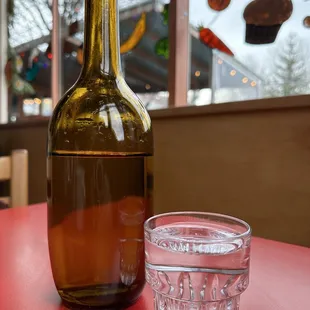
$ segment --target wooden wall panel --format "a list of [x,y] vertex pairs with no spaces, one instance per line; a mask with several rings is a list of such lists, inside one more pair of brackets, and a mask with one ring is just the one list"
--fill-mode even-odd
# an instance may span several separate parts
[[255,235],[310,246],[310,110],[298,110],[233,114],[198,117],[166,119],[155,121],[154,126],[156,151],[154,172],[155,178],[155,204],[157,213],[181,210],[195,210],[224,213],[243,218],[251,224]]
[[[153,117],[155,140],[154,172],[155,180],[154,199],[156,213],[181,210],[198,210],[225,213],[243,218],[251,224],[255,235],[302,245],[310,246],[310,108],[302,108],[268,111],[237,112],[229,114],[204,114],[200,116],[194,113],[187,115],[182,112],[179,117]],[[33,127],[0,127],[0,151],[7,151],[14,148],[26,148],[29,152],[29,197],[30,203],[45,201],[46,194],[45,177],[46,173],[45,158],[47,121]]]
[[9,154],[12,149],[27,149],[29,154],[29,203],[34,203],[46,201],[46,148],[47,126],[47,122],[43,122],[36,126],[18,127],[10,127],[6,128],[5,126],[1,127],[0,132],[0,152],[5,155]]

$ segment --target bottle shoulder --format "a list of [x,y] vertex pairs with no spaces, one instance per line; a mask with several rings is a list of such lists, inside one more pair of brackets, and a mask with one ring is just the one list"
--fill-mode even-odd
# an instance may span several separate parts
[[147,111],[140,100],[131,90],[127,85],[125,81],[121,79],[96,80],[88,81],[79,80],[62,98],[56,106],[51,119],[49,129],[49,145],[50,151],[57,149],[70,150],[77,151],[75,150],[121,151],[141,151],[151,153],[153,144],[152,129],[150,117]]

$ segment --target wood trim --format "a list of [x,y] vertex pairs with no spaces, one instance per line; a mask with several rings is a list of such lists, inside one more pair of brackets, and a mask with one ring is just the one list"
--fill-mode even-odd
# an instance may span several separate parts
[[[310,95],[304,95],[300,96],[296,96],[277,98],[262,99],[240,102],[231,102],[201,106],[188,106],[175,108],[175,107],[167,108],[169,109],[154,110],[149,111],[150,115],[152,119],[177,118],[189,117],[198,116],[196,117],[207,115],[239,113],[254,113],[264,111],[266,112],[271,111],[282,111],[301,109],[310,109]],[[39,119],[26,120],[15,122],[17,123],[0,124],[0,130],[24,128],[46,126],[49,124],[49,117],[43,117]]]
[[4,181],[12,179],[11,178],[11,158],[8,156],[2,156],[4,157],[0,157],[0,181]]
[[28,150],[13,150],[11,157],[11,194],[10,207],[22,207],[28,205]]
[[231,102],[219,104],[215,104],[200,106],[189,106],[176,108],[172,107],[167,109],[155,110],[150,111],[151,118],[153,119],[174,118],[197,117],[208,115],[216,115],[231,114],[267,112],[278,111],[286,111],[300,109],[310,109],[310,95],[304,95],[298,96],[276,98],[262,99],[240,102]]
[[0,0],[0,21],[1,19],[0,28],[0,56],[1,54],[0,61],[0,117],[0,123],[8,123],[8,90],[6,81],[5,68],[7,61],[7,4],[7,0]]
[[169,8],[169,62],[168,79],[169,101],[169,106],[174,107],[187,106],[187,98],[189,75],[189,52],[190,54],[189,45],[189,0],[171,0]]

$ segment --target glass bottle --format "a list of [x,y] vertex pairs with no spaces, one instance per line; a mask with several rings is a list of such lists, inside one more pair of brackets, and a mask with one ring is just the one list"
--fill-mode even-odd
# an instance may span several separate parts
[[122,75],[120,62],[117,0],[85,0],[85,19],[84,64],[78,81],[63,97],[55,108],[49,125],[48,136],[48,236],[50,257],[53,276],[58,291],[65,305],[73,309],[109,308],[114,309],[125,307],[135,302],[143,289],[145,280],[144,265],[143,223],[152,213],[150,196],[151,188],[150,175],[150,162],[153,152],[153,138],[150,118],[142,103],[127,85]]

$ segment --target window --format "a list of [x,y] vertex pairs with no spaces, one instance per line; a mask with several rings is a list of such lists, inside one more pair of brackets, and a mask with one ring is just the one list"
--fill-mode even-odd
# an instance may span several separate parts
[[[120,34],[121,50],[128,50],[122,53],[122,63],[126,81],[134,92],[140,97],[148,109],[155,109],[166,108],[168,104],[168,33],[169,29],[165,17],[164,2],[160,1],[151,1],[147,0],[143,1],[140,0],[140,6],[133,5],[133,1],[126,1],[132,3],[129,7],[124,5],[120,12]],[[140,36],[136,36],[137,44],[134,48],[129,50],[125,48],[127,40],[134,36],[138,27],[140,27]]]
[[9,21],[8,42],[9,46],[8,61],[6,67],[6,75],[9,83],[8,96],[8,105],[9,121],[14,121],[28,117],[38,117],[42,115],[50,115],[52,107],[50,98],[51,94],[49,78],[51,67],[51,58],[48,50],[48,44],[50,36],[50,31],[52,23],[52,14],[50,9],[46,2],[40,1],[19,0],[9,1],[8,10]]
[[[307,61],[310,55],[310,12],[310,0],[292,0],[293,8],[292,12],[282,12],[280,7],[269,14],[278,23],[269,34],[274,38],[267,44],[253,44],[256,38],[250,31],[251,18],[262,18],[250,11],[246,14],[247,23],[244,17],[244,12],[252,0],[226,0],[220,2],[212,0],[173,0],[172,15],[169,11],[169,0],[119,0],[120,14],[120,35],[122,51],[122,60],[125,78],[130,87],[140,96],[149,110],[168,107],[169,96],[173,105],[179,105],[179,100],[175,99],[178,92],[177,86],[172,92],[172,82],[176,85],[187,78],[188,87],[181,87],[187,91],[187,105],[202,105],[305,94],[310,94],[310,68]],[[51,2],[46,0],[14,0],[15,7],[8,6],[8,20],[10,51],[5,73],[10,82],[8,94],[9,121],[16,121],[18,118],[48,116],[52,113],[51,88],[51,65],[53,58],[51,42],[52,20]],[[60,8],[63,52],[61,86],[63,94],[76,80],[82,66],[84,0],[59,0]],[[178,65],[187,68],[185,58],[180,60],[180,54],[187,55],[185,43],[180,51],[176,43],[184,33],[171,28],[169,17],[174,14],[181,22],[177,27],[188,27],[189,66],[188,73],[181,77],[171,69],[171,65],[178,57]],[[178,5],[185,7],[176,13]],[[185,94],[181,105],[186,104]],[[185,8],[189,2],[189,13]]]
[[[51,89],[51,65],[53,57],[51,42],[52,20],[52,9],[48,1],[14,0],[14,14],[9,25],[9,40],[12,51],[16,53],[17,61],[14,61],[14,71],[17,63],[20,68],[19,73],[19,79],[15,88],[9,88],[9,106],[10,120],[14,121],[19,118],[33,116],[49,116],[52,112]],[[166,42],[168,35],[168,28],[163,14],[165,2],[149,0],[119,0],[120,16],[120,26],[122,61],[126,80],[134,92],[138,93],[149,109],[167,107],[168,91],[167,87],[168,71],[168,61],[161,44]],[[62,93],[72,86],[78,77],[82,64],[84,0],[69,1],[63,0],[60,3],[61,27],[64,35],[61,39],[63,52],[62,57],[61,82]],[[22,87],[21,83],[26,90],[16,92],[16,87]]]
[[[273,33],[274,42],[266,44],[254,44],[246,43],[246,22],[244,18],[244,11],[252,0],[236,0],[226,1],[227,8],[216,7],[223,10],[217,11],[211,8],[214,1],[202,0],[190,0],[190,16],[191,30],[197,40],[192,40],[191,53],[191,79],[189,95],[189,104],[199,105],[256,99],[304,94],[310,94],[310,68],[307,60],[310,55],[310,17],[306,17],[310,9],[310,2],[303,0],[293,0],[293,10],[290,17],[290,12],[282,12],[280,7],[277,12],[270,12],[270,16],[276,21],[281,15],[286,17],[282,20],[278,34]],[[251,14],[255,14],[254,10],[247,15],[248,20]],[[257,20],[263,17],[255,16]],[[250,34],[255,37],[255,32]]]

